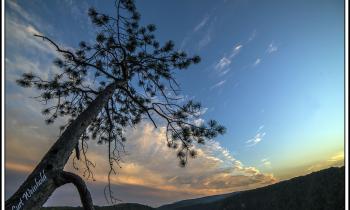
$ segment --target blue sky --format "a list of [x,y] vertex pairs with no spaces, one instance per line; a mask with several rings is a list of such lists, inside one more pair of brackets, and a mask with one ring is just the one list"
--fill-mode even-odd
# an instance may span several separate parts
[[[305,157],[313,161],[319,157],[316,151],[335,149],[342,150],[343,144],[344,98],[343,83],[344,58],[343,1],[226,1],[221,2],[205,1],[180,3],[165,3],[157,2],[153,5],[143,2],[138,3],[144,21],[155,23],[159,29],[160,37],[170,37],[190,52],[197,53],[203,58],[201,64],[179,74],[179,79],[186,94],[193,96],[209,108],[204,118],[216,118],[227,127],[228,133],[219,140],[222,144],[247,164],[257,165],[261,159],[268,157],[280,166],[297,154],[302,161]],[[267,133],[256,146],[247,148],[245,142],[256,135],[260,126],[264,126],[260,133]],[[215,68],[223,58],[227,58],[228,64],[222,68]],[[234,49],[240,45],[239,52],[235,54]],[[233,59],[228,58],[234,53]],[[298,160],[295,156],[292,161]]]
[[[341,0],[326,0],[260,1],[256,0],[196,1],[169,1],[153,0],[151,1],[136,1],[136,5],[141,15],[141,23],[155,23],[158,29],[156,35],[160,41],[173,40],[178,48],[201,56],[202,62],[183,71],[178,71],[177,78],[181,85],[184,96],[201,102],[206,111],[202,120],[215,119],[227,127],[227,133],[208,145],[217,150],[211,153],[213,158],[221,159],[226,165],[232,164],[232,158],[247,171],[252,168],[271,180],[280,180],[307,173],[334,165],[342,165],[344,145],[344,6]],[[31,70],[50,76],[50,72],[58,71],[51,64],[53,57],[57,54],[49,47],[29,34],[38,32],[48,36],[64,46],[74,48],[82,40],[94,40],[94,29],[85,13],[90,5],[102,12],[113,14],[113,1],[25,1],[6,0],[6,6],[6,124],[6,143],[8,167],[10,173],[27,174],[31,165],[35,164],[57,135],[57,126],[47,127],[43,122],[38,104],[29,98],[34,92],[17,87],[13,81],[22,73]],[[21,150],[15,146],[21,142],[21,131],[34,137],[40,136],[43,146],[29,150],[38,152],[38,159],[28,159],[32,154],[23,153],[23,157],[12,157],[9,153]],[[175,196],[176,200],[205,194],[201,190]],[[173,200],[155,196],[152,205],[159,205]],[[139,135],[158,135],[153,130]],[[143,158],[131,157],[134,165]],[[211,193],[233,190],[233,188],[224,188]],[[131,196],[135,196],[135,190],[128,190]],[[7,178],[9,183],[19,183]],[[141,185],[152,188],[154,185]],[[259,185],[252,185],[245,188],[251,188]],[[180,193],[172,188],[174,193]]]

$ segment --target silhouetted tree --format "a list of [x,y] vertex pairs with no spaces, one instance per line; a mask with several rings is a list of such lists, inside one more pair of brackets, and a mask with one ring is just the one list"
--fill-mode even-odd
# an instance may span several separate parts
[[[37,88],[41,94],[36,98],[47,105],[42,113],[47,116],[46,123],[51,124],[59,117],[67,115],[70,119],[67,125],[61,127],[62,134],[21,186],[14,195],[6,201],[6,209],[36,209],[44,204],[55,189],[67,183],[73,183],[79,191],[84,209],[94,209],[90,194],[84,182],[79,176],[62,170],[75,149],[75,159],[82,159],[85,163],[85,169],[84,173],[87,178],[94,178],[91,169],[94,165],[86,156],[88,138],[97,139],[98,143],[108,145],[109,176],[116,173],[114,166],[119,163],[120,156],[123,151],[126,138],[123,133],[126,127],[132,127],[147,118],[156,128],[159,123],[166,124],[166,138],[168,146],[176,150],[181,166],[185,166],[189,157],[195,157],[196,153],[193,147],[194,142],[201,144],[207,140],[225,132],[225,128],[212,120],[206,125],[198,125],[193,123],[202,110],[200,104],[192,101],[184,102],[178,95],[179,87],[174,77],[174,69],[184,69],[200,61],[200,56],[189,57],[185,52],[174,50],[174,44],[171,40],[161,46],[155,39],[154,33],[156,29],[155,25],[139,26],[140,15],[136,10],[132,0],[115,1],[116,13],[115,17],[100,13],[91,7],[88,12],[93,24],[98,27],[98,32],[94,43],[80,42],[78,50],[71,50],[65,49],[48,37],[40,35],[34,35],[50,43],[61,56],[53,62],[62,70],[47,80],[32,73],[25,73],[17,82],[20,86]],[[114,201],[109,184],[106,191],[110,201]]]

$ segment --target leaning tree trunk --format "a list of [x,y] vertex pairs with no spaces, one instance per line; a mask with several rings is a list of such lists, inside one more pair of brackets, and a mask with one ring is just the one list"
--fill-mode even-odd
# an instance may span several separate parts
[[15,193],[5,202],[5,210],[26,210],[39,209],[48,199],[55,190],[57,188],[67,183],[72,183],[77,187],[84,209],[92,210],[94,209],[91,196],[83,180],[77,175],[63,171],[65,165],[83,133],[92,121],[93,121],[112,95],[118,85],[116,82],[107,86],[97,97],[66,129],[42,159],[33,171]]

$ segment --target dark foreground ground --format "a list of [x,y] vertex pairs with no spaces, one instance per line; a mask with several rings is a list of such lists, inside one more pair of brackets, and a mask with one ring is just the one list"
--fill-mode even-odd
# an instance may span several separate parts
[[[323,170],[295,178],[257,189],[222,195],[213,196],[196,199],[182,201],[162,206],[158,208],[154,208],[138,204],[129,203],[112,206],[96,207],[96,210],[149,210],[153,209],[162,210],[341,210],[345,209],[345,167],[334,167]],[[80,210],[80,207],[46,207],[41,210]]]

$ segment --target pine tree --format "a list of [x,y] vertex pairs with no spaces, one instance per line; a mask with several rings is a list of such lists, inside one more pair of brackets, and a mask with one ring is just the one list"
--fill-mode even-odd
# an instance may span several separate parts
[[[156,128],[160,124],[165,125],[167,146],[176,150],[180,165],[185,166],[189,157],[196,157],[196,152],[193,147],[195,143],[203,144],[207,140],[225,132],[225,128],[213,120],[208,121],[207,125],[198,125],[192,122],[201,114],[201,105],[193,101],[184,102],[179,95],[179,86],[174,77],[176,69],[186,69],[192,64],[200,62],[200,56],[188,56],[185,52],[176,50],[173,42],[169,41],[162,45],[156,40],[154,34],[156,26],[152,24],[145,26],[139,26],[140,15],[136,10],[134,2],[130,0],[120,0],[115,2],[116,12],[115,17],[100,13],[91,7],[88,12],[92,22],[98,30],[94,43],[80,42],[78,49],[73,51],[65,49],[48,37],[41,35],[34,35],[50,43],[60,55],[53,63],[62,71],[46,80],[32,73],[25,73],[17,82],[21,87],[36,88],[41,94],[36,98],[47,105],[42,112],[46,116],[46,122],[50,124],[60,117],[66,117],[70,119],[66,125],[61,127],[62,134],[21,186],[14,195],[6,201],[6,209],[36,209],[42,206],[57,188],[67,183],[73,183],[77,188],[81,198],[82,204],[85,209],[94,209],[90,194],[82,178],[77,175],[63,170],[71,154],[75,150],[75,159],[81,159],[85,162],[87,178],[93,176],[91,169],[94,164],[86,157],[87,139],[96,139],[99,144],[108,145],[109,177],[116,172],[115,167],[119,162],[126,138],[123,133],[127,127],[132,127],[144,120],[149,120]],[[109,184],[106,192],[110,201],[114,201]]]

